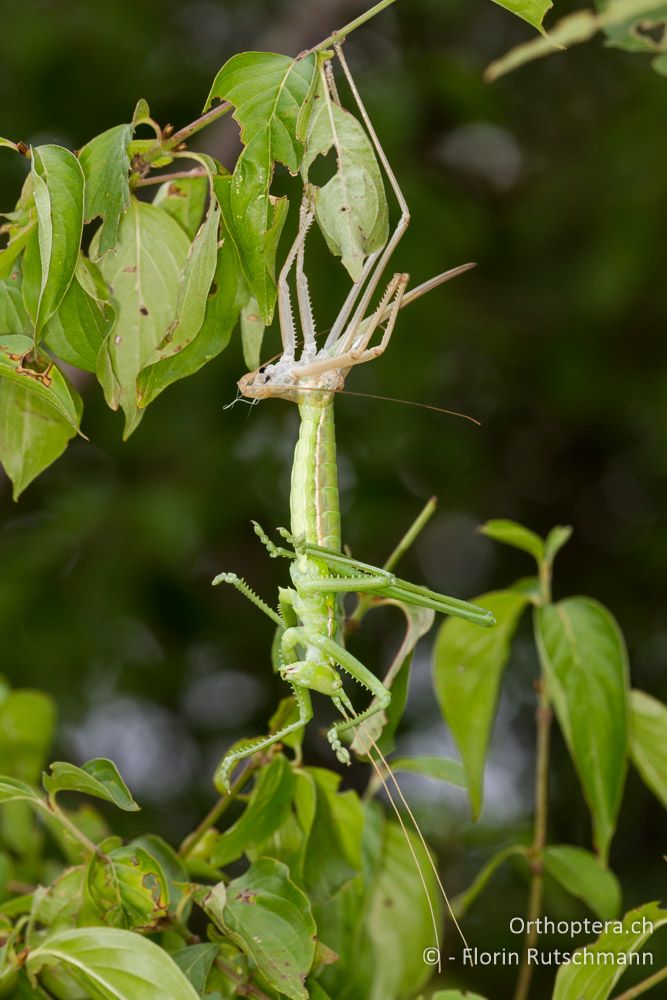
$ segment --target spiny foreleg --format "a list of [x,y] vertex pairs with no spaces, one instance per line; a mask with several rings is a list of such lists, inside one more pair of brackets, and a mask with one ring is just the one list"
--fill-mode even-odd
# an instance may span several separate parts
[[230,793],[230,775],[235,766],[241,761],[282,741],[289,734],[303,729],[312,718],[313,713],[310,695],[307,689],[291,684],[293,694],[299,711],[299,718],[279,731],[262,738],[256,739],[230,750],[224,757],[215,772],[214,781],[216,788],[221,792]]

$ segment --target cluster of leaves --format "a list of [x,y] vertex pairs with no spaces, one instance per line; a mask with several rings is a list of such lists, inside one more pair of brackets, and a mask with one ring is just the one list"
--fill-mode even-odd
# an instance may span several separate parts
[[[387,241],[388,212],[383,184],[371,143],[360,123],[340,105],[325,69],[332,52],[295,59],[272,53],[246,53],[231,58],[215,77],[200,124],[234,107],[244,148],[232,175],[214,158],[184,151],[179,132],[171,136],[154,122],[144,101],[139,102],[131,122],[108,129],[75,154],[58,145],[27,147],[2,139],[1,144],[29,158],[31,167],[15,210],[5,214],[6,245],[0,252],[0,460],[14,484],[14,496],[59,455],[80,428],[82,402],[67,374],[67,366],[96,374],[110,408],[124,411],[126,438],[137,426],[146,407],[174,381],[192,374],[224,349],[240,315],[247,363],[256,367],[264,328],[272,321],[276,296],[276,253],[289,208],[287,198],[270,194],[276,164],[300,177],[327,244],[356,281],[366,257]],[[156,180],[149,171],[178,164],[185,156],[198,162],[193,171],[177,172],[160,185],[151,203],[137,196]],[[334,149],[337,160],[336,172],[321,188],[309,180],[314,163]],[[85,224],[98,218],[102,222],[90,240]],[[135,137],[140,125],[156,133],[149,139]]]
[[[524,611],[532,605],[534,634],[541,670],[539,711],[543,727],[553,712],[559,724],[591,815],[594,852],[574,845],[537,843],[508,845],[493,856],[471,885],[455,902],[455,911],[461,916],[483,891],[498,868],[511,857],[522,859],[528,871],[540,870],[553,878],[567,893],[584,902],[600,920],[618,920],[621,909],[621,888],[607,861],[620,807],[628,763],[632,762],[647,786],[667,809],[667,756],[663,737],[667,729],[667,706],[644,692],[631,689],[626,648],[620,628],[609,610],[591,597],[575,596],[554,602],[550,593],[554,558],[570,537],[571,529],[556,526],[546,539],[510,520],[492,520],[479,529],[488,537],[528,553],[537,563],[537,575],[521,579],[509,588],[480,595],[475,600],[495,613],[497,624],[493,630],[478,630],[461,620],[447,619],[438,632],[434,653],[434,688],[445,718],[461,756],[462,784],[467,790],[473,819],[478,819],[482,808],[484,771],[503,672],[509,658],[512,640]],[[575,1000],[595,985],[600,1000],[608,997],[624,968],[619,964],[608,967],[601,980],[599,967],[564,966],[557,976],[555,996],[560,1000]],[[626,931],[605,935],[596,946],[604,950],[612,937],[619,952],[642,948],[646,937],[631,932],[632,913],[625,918]],[[652,902],[638,912],[659,927],[667,920],[667,913]]]
[[[0,872],[0,995],[35,1000],[47,997],[106,1000],[188,1000],[249,995],[260,998],[303,1000],[339,996],[352,981],[360,996],[412,997],[430,974],[420,955],[432,942],[430,917],[412,873],[412,851],[425,867],[425,850],[413,834],[407,843],[398,825],[386,821],[377,803],[361,801],[354,791],[339,792],[339,776],[321,769],[302,767],[279,752],[254,761],[217,809],[217,820],[236,798],[237,817],[223,830],[204,823],[176,852],[158,835],[147,834],[125,844],[110,832],[105,818],[90,804],[74,809],[60,805],[63,793],[81,793],[129,812],[139,809],[112,762],[96,758],[81,767],[57,761],[42,777],[43,792],[36,787],[53,729],[54,713],[49,698],[38,692],[5,690],[0,709],[2,767],[10,773],[0,778],[1,835]],[[54,846],[65,862],[53,856]]]

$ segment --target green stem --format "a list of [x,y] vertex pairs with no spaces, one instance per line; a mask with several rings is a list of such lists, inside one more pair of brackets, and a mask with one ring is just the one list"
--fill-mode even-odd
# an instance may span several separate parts
[[69,832],[84,848],[88,852],[92,855],[96,854],[102,857],[105,857],[104,853],[77,827],[61,809],[58,805],[56,800],[55,795],[50,795],[47,803],[42,804],[45,811],[59,822],[61,826]]
[[667,978],[667,966],[618,996],[615,1000],[633,1000]]
[[229,112],[233,106],[230,102],[226,101],[218,104],[211,108],[199,117],[173,134],[169,139],[162,143],[162,148],[171,150],[176,148],[189,139],[190,137],[209,125],[218,120]]
[[[434,495],[427,502],[415,520],[398,543],[383,565],[384,570],[392,570],[396,564],[414,542],[436,510],[437,504],[437,499]],[[352,632],[357,628],[366,613],[376,602],[372,596],[362,595],[358,598],[356,606],[346,622],[346,630]]]
[[134,183],[134,187],[139,187],[165,183],[181,179],[204,177],[208,174],[204,168],[196,168],[189,171],[178,171],[166,174],[156,175],[138,179]]
[[528,960],[529,949],[535,947],[538,935],[536,923],[541,913],[544,882],[543,854],[547,838],[549,761],[550,735],[552,713],[543,677],[536,682],[538,692],[538,704],[536,712],[537,739],[535,786],[535,818],[533,844],[528,854],[528,858],[532,873],[527,915],[529,929],[526,934],[521,967],[513,1000],[527,1000],[533,973],[533,967]]
[[513,845],[502,850],[488,861],[469,888],[460,894],[452,900],[452,908],[457,918],[462,917],[470,906],[481,893],[497,870],[508,858],[516,855],[527,856],[527,849],[520,845]]
[[381,0],[364,13],[340,29],[331,33],[327,38],[303,54],[304,56],[312,53],[319,52],[343,41],[351,33],[358,28],[362,26],[397,0]]
[[251,762],[241,773],[232,785],[229,793],[221,796],[194,831],[185,838],[179,849],[179,854],[187,858],[209,829],[216,823],[249,780],[259,765]]

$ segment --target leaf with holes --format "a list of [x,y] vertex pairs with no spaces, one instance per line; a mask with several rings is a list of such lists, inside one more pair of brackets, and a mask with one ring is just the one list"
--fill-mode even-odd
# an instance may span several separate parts
[[87,889],[99,915],[107,925],[122,929],[144,931],[154,929],[159,922],[167,916],[169,901],[169,893],[166,878],[159,863],[149,852],[136,844],[107,850],[103,843],[104,854],[94,854],[90,861],[87,874]]
[[381,173],[371,141],[359,122],[336,102],[330,94],[322,65],[307,134],[301,173],[307,181],[311,166],[319,156],[325,156],[333,147],[337,160],[337,172],[323,187],[312,186],[317,222],[332,253],[340,257],[353,280],[359,280],[366,256],[382,248],[388,238],[388,207]]

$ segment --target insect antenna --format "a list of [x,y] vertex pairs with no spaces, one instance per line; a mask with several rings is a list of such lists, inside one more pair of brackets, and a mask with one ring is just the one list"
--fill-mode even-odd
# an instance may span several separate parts
[[[419,870],[421,880],[428,897],[428,890],[417,858],[409,840],[404,823],[384,775],[370,751],[372,747],[395,788],[399,798],[405,809],[424,849],[430,865],[439,887],[448,912],[466,949],[470,948],[455,914],[437,868],[420,827],[409,804],[404,795],[396,776],[374,738],[359,727],[356,731],[362,743],[365,743],[364,750],[370,761],[388,797],[405,835],[415,862]],[[429,908],[434,919],[431,903],[429,895]]]
[[[438,957],[437,967],[439,972],[441,971],[440,951],[439,946],[440,938],[438,924],[433,903],[423,870],[402,816],[397,806],[390,789],[380,768],[372,755],[370,748],[367,743],[364,749],[379,779],[383,786],[400,826],[417,870],[427,903],[430,915],[434,936],[436,950]],[[350,715],[341,704],[340,710],[344,718],[349,721],[357,716],[352,708]],[[426,850],[431,866],[434,867],[434,865],[424,839],[417,827],[420,839]],[[374,741],[370,738],[378,752],[382,756]],[[416,821],[411,817],[416,827]],[[360,738],[365,739],[365,734]]]

